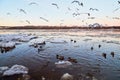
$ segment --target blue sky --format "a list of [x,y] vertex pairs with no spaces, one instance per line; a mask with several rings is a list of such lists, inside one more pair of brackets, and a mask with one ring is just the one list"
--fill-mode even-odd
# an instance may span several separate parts
[[[78,1],[83,3],[84,7],[80,6],[76,3],[71,4],[71,2],[74,0],[0,0],[0,25],[10,26],[23,25],[47,25],[58,26],[60,25],[65,26],[63,25],[70,26],[81,26],[90,24],[95,23],[99,23],[103,25],[120,25],[120,20],[116,19],[111,19],[114,17],[119,17],[120,19],[120,10],[117,11],[113,13],[113,10],[120,7],[120,4],[118,4],[117,0],[78,0]],[[85,14],[74,17],[71,15],[75,12],[76,13],[88,13],[88,12],[92,15],[89,17],[95,17],[95,19],[88,19],[89,16]],[[89,8],[96,8],[100,10],[98,11],[90,11]],[[19,11],[20,9],[24,9],[27,14],[23,14],[25,13]],[[52,3],[56,3],[58,5],[59,9],[57,9],[57,7],[53,5],[52,4]],[[49,22],[43,20],[39,18],[42,17],[48,20]],[[38,4],[39,5],[34,4],[32,5],[28,5],[32,2],[34,2]],[[27,23],[26,20],[30,21],[30,24]],[[72,9],[69,12],[68,8]],[[78,8],[79,10],[75,9]]]

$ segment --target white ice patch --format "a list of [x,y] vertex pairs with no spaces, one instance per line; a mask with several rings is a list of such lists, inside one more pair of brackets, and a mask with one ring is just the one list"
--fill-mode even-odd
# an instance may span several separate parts
[[51,43],[66,43],[68,42],[60,38],[56,39],[50,40]]
[[73,80],[73,76],[68,73],[67,73],[63,74],[63,75],[60,80]]
[[29,42],[29,45],[40,44],[44,42],[46,40],[42,39],[37,38],[39,39],[34,39]]
[[5,35],[0,35],[0,40],[3,42],[15,41],[19,41],[18,42],[20,41],[23,42],[27,42],[31,40],[31,39],[38,38],[36,36],[25,34],[3,34]]
[[28,68],[24,66],[20,65],[16,65],[18,64],[14,65],[9,69],[7,70],[3,73],[3,76],[9,76],[17,74],[27,74],[28,72]]
[[61,68],[65,68],[71,65],[72,65],[72,63],[68,61],[57,61],[59,62],[55,62],[56,67]]
[[0,47],[5,47],[5,48],[9,47],[10,48],[15,47],[15,42],[0,42]]
[[6,66],[2,66],[4,67],[0,67],[0,73],[2,73],[10,68]]

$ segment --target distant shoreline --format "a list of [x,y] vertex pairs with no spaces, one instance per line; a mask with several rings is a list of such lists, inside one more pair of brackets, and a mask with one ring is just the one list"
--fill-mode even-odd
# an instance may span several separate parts
[[4,26],[0,26],[0,29],[120,29],[120,26],[110,26],[104,27],[106,26],[102,27],[93,27],[95,28],[91,27],[75,27],[77,26],[68,27],[64,26],[60,27],[56,26],[16,26],[10,27]]

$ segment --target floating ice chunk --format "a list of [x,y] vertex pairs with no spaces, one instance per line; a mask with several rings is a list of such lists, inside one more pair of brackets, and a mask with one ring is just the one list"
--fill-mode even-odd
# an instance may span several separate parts
[[55,62],[55,64],[63,64],[72,65],[72,63],[68,61],[57,61],[59,62]]
[[71,65],[72,65],[72,63],[68,61],[57,61],[59,62],[55,62],[56,67],[61,68],[65,68]]
[[33,46],[34,45],[40,45],[44,43],[45,41],[46,40],[42,39],[37,38],[39,39],[34,39],[29,42],[29,45]]
[[27,74],[28,72],[28,68],[24,66],[20,65],[16,65],[18,64],[14,65],[9,69],[7,70],[3,73],[3,76],[9,76],[17,74]]
[[1,35],[0,38],[0,40],[5,42],[12,41],[16,41],[27,42],[31,40],[32,39],[38,38],[36,36],[24,34],[4,34],[6,35]]
[[0,67],[0,73],[2,73],[10,68],[6,66],[2,66],[4,67]]
[[51,43],[62,44],[67,43],[67,41],[63,39],[59,38],[55,39],[50,40]]
[[60,80],[73,80],[73,76],[68,73],[67,73],[63,74],[63,75]]
[[15,47],[15,42],[0,42],[0,47],[9,48],[11,48]]

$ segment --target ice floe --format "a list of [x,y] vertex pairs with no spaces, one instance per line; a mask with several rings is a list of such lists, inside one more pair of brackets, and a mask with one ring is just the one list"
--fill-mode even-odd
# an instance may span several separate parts
[[56,67],[61,68],[65,68],[71,65],[72,65],[72,63],[68,61],[57,61],[59,62],[55,62]]
[[2,66],[4,67],[0,67],[0,73],[2,73],[10,68],[6,66]]
[[7,70],[3,73],[3,76],[9,76],[17,74],[27,74],[28,72],[28,68],[24,66],[20,65],[16,65],[18,64],[14,65],[9,69]]
[[0,47],[7,48],[11,48],[15,47],[15,42],[0,42]]
[[111,40],[102,40],[102,42],[110,43],[119,44],[120,44],[120,42],[119,41]]
[[3,34],[5,35],[0,35],[0,41],[4,42],[13,41],[26,42],[27,42],[32,39],[37,38],[37,37],[33,35],[23,34]]
[[60,38],[56,39],[53,39],[48,42],[59,44],[64,43],[62,44],[67,43],[67,41]]
[[43,39],[41,39],[37,38],[39,39],[34,39],[29,42],[29,45],[42,45],[43,42],[44,44],[45,40]]
[[67,73],[63,74],[63,75],[60,80],[73,80],[73,76],[68,73]]

